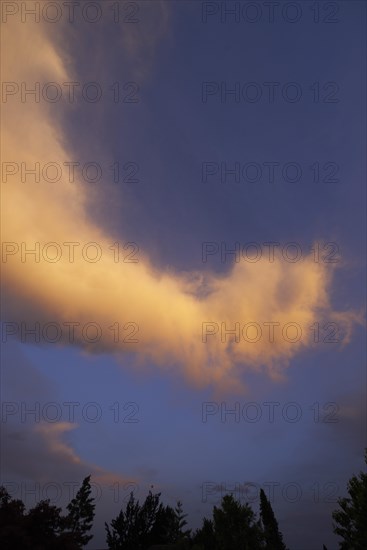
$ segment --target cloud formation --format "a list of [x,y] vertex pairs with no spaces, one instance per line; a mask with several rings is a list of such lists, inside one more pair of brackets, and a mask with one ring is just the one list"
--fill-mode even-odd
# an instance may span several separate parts
[[[150,263],[147,251],[139,251],[136,264],[125,260],[132,248],[123,249],[123,238],[118,261],[113,240],[89,216],[86,189],[80,181],[70,182],[66,169],[58,182],[43,181],[35,182],[30,174],[23,182],[21,162],[28,168],[53,162],[61,166],[72,156],[56,118],[57,106],[43,102],[9,102],[4,104],[3,141],[3,161],[17,163],[18,172],[3,183],[3,284],[15,306],[10,309],[11,319],[28,324],[54,322],[63,328],[61,342],[79,344],[89,351],[134,352],[139,363],[151,362],[165,369],[177,369],[197,385],[213,384],[240,390],[239,382],[245,370],[264,370],[273,378],[279,378],[294,356],[315,343],[314,331],[309,328],[316,323],[333,322],[344,331],[344,343],[350,338],[352,326],[361,319],[354,311],[335,312],[330,303],[333,270],[330,264],[316,263],[312,255],[305,256],[301,262],[293,263],[278,258],[273,264],[264,259],[255,263],[239,262],[225,276],[205,273],[184,274],[171,271],[159,271]],[[71,81],[75,78],[41,25],[9,23],[4,28],[4,40],[8,45],[3,57],[3,68],[6,81],[34,83]],[[80,332],[87,323],[96,323],[101,329],[97,343],[86,342]],[[34,254],[26,254],[25,249],[39,248],[39,262]],[[76,336],[70,339],[70,323],[76,323]],[[236,334],[230,337],[226,331],[234,329]]]
[[[18,343],[13,342],[3,350],[1,421],[1,477],[0,484],[4,484],[15,498],[36,498],[32,489],[38,483],[40,498],[55,498],[58,494],[70,500],[67,482],[73,484],[74,488],[79,486],[84,477],[91,474],[96,491],[102,490],[107,495],[111,493],[109,488],[114,485],[127,489],[124,494],[137,482],[135,476],[129,477],[106,469],[86,459],[76,444],[82,438],[86,422],[83,415],[71,413],[67,402],[60,400],[57,390],[48,378],[42,375],[32,362],[27,359]],[[54,410],[59,411],[52,416]]]

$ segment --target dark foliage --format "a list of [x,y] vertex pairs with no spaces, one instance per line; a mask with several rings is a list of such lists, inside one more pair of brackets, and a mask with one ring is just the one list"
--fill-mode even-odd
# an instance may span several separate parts
[[273,511],[270,503],[266,496],[262,488],[260,491],[260,513],[264,536],[265,546],[266,550],[286,550],[286,546],[284,545],[283,540],[282,533],[279,531],[278,524]]
[[[367,474],[361,471],[358,476],[353,475],[349,481],[347,486],[349,497],[340,498],[338,502],[340,509],[334,511],[332,515],[334,522],[334,532],[342,538],[342,541],[338,544],[342,550],[361,550],[367,548]],[[367,448],[365,451],[365,461],[367,465]]]
[[76,496],[69,504],[67,508],[69,513],[62,517],[62,509],[50,504],[50,500],[42,500],[26,513],[24,503],[20,500],[12,499],[4,487],[0,487],[0,547],[5,550],[20,548],[24,550],[80,550],[93,536],[88,534],[92,526],[94,515],[94,505],[93,500],[90,496],[90,475],[83,482],[81,487]]

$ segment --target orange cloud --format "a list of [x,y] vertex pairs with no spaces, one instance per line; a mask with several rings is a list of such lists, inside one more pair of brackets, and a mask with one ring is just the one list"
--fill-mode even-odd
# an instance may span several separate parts
[[[146,253],[139,253],[139,263],[116,262],[111,247],[113,240],[89,218],[85,188],[77,182],[70,183],[65,173],[59,182],[23,183],[20,173],[7,182],[3,182],[3,249],[10,253],[3,264],[3,283],[5,288],[18,295],[25,305],[32,303],[32,320],[45,319],[60,323],[78,322],[82,326],[90,322],[97,322],[103,329],[98,346],[86,346],[87,349],[103,349],[113,352],[134,351],[140,362],[151,361],[165,369],[177,369],[197,384],[203,385],[213,383],[238,389],[242,370],[250,369],[266,369],[273,378],[278,378],[293,356],[314,344],[311,325],[324,319],[337,322],[350,336],[351,326],[360,319],[355,312],[333,312],[329,300],[332,278],[330,264],[315,263],[311,255],[294,264],[281,260],[272,263],[262,260],[256,263],[238,263],[227,276],[158,272],[153,268]],[[8,101],[4,106],[3,135],[3,162],[24,162],[28,167],[53,161],[61,165],[70,157],[65,138],[55,121],[52,104]],[[40,25],[8,23],[4,26],[3,39],[8,44],[2,59],[6,81],[73,81],[56,49]],[[54,242],[63,251],[60,260],[54,263],[43,256],[44,244]],[[85,243],[95,243],[102,256],[98,262],[89,261],[81,254]],[[40,262],[29,255],[22,259],[21,242],[29,248],[40,245]],[[132,344],[123,340],[138,325],[137,342]],[[236,327],[239,341],[226,336],[225,331]],[[63,243],[76,243],[74,262],[70,262],[70,246]],[[116,340],[114,330],[115,322],[125,332]],[[205,296],[199,296],[203,279],[209,289]],[[297,327],[301,326],[302,338],[295,339]],[[51,257],[57,252],[57,247],[50,252]],[[262,336],[257,339],[258,325]],[[137,323],[126,328],[128,322]]]

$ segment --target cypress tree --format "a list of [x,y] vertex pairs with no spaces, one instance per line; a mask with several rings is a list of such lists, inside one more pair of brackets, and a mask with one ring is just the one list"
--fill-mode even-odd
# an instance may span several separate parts
[[267,550],[286,550],[286,547],[283,541],[282,533],[279,531],[278,524],[273,511],[270,503],[266,496],[262,488],[260,491],[260,511],[261,519],[263,526],[264,536]]

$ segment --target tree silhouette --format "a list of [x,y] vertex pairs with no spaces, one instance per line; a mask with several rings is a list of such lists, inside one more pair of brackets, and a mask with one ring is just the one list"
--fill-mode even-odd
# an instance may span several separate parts
[[107,533],[107,540],[108,548],[112,550],[124,549],[127,550],[133,550],[135,544],[137,544],[138,530],[138,516],[139,506],[138,501],[136,504],[132,491],[129,500],[127,504],[126,511],[121,510],[117,517],[111,521],[111,529],[105,522],[105,526]]
[[183,507],[181,501],[177,501],[177,504],[175,509],[176,525],[177,525],[176,530],[176,541],[179,541],[183,539],[189,539],[191,534],[191,529],[183,529],[186,527],[187,523],[186,519],[187,515],[183,513]]
[[252,509],[247,503],[242,505],[231,495],[226,495],[222,498],[221,509],[214,506],[213,513],[213,518],[216,547],[219,550],[232,550],[235,548],[239,550],[256,550],[261,548],[262,538],[262,531],[260,523],[256,521],[256,517]]
[[38,502],[34,508],[30,509],[29,513],[25,516],[25,520],[27,536],[30,541],[30,548],[40,550],[79,550],[81,547],[75,538],[72,533],[65,532],[65,522],[66,518],[61,515],[61,508],[51,505],[49,499]]
[[94,513],[94,505],[90,496],[90,486],[89,481],[90,475],[83,482],[82,486],[77,495],[68,505],[69,515],[61,516],[62,509],[50,504],[50,500],[42,500],[26,514],[24,503],[20,500],[12,499],[4,487],[0,487],[0,547],[5,549],[22,548],[22,550],[80,550],[92,537],[86,533],[91,529]]
[[22,548],[30,548],[30,540],[27,534],[26,528],[25,515],[24,516],[25,508],[24,503],[20,500],[12,499],[5,487],[0,487],[0,548],[7,548],[17,547]]
[[265,548],[268,550],[286,550],[286,547],[283,541],[282,533],[279,531],[278,524],[273,511],[270,503],[266,496],[262,488],[260,491],[260,514],[263,528],[265,543]]
[[159,542],[161,544],[166,544],[176,542],[178,537],[178,524],[176,515],[174,509],[169,506],[165,506],[161,505],[157,510],[155,521],[149,534],[146,539],[148,546]]
[[204,519],[203,527],[195,533],[194,538],[195,548],[202,550],[259,550],[263,548],[263,534],[260,521],[256,520],[256,516],[251,508],[247,503],[243,505],[234,499],[233,495],[225,495],[222,499],[220,508],[214,506],[213,511],[213,520]]
[[83,548],[93,537],[93,535],[88,534],[92,527],[95,513],[95,509],[94,498],[90,496],[91,494],[90,475],[83,480],[82,485],[75,497],[67,506],[68,514],[65,520],[65,528],[71,531],[72,538],[78,546],[78,548]]
[[153,545],[158,545],[175,543],[181,538],[180,524],[183,520],[182,508],[180,511],[181,515],[179,519],[176,512],[171,506],[164,506],[160,501],[160,493],[154,494],[150,491],[142,506],[136,501],[132,492],[125,511],[121,510],[117,517],[111,521],[111,525],[105,524],[108,548],[112,550],[144,550]]
[[214,530],[213,521],[203,517],[203,523],[202,527],[195,532],[193,539],[194,545],[192,550],[213,550],[215,547],[215,537]]
[[[334,511],[332,515],[335,522],[333,526],[334,532],[343,539],[339,544],[341,550],[361,550],[367,548],[367,474],[361,471],[358,477],[353,475],[348,484],[347,488],[350,496],[338,499],[339,509]],[[365,461],[367,465],[367,449],[365,449]]]

